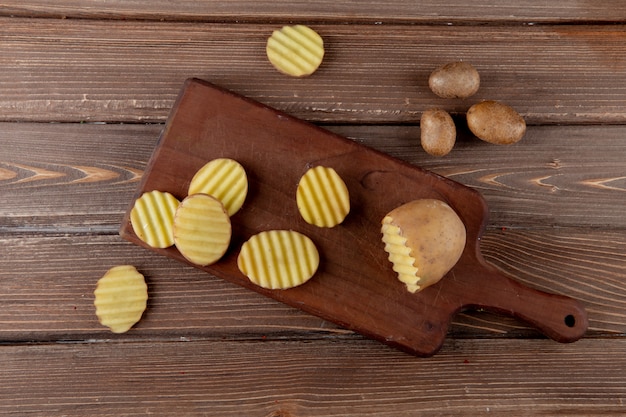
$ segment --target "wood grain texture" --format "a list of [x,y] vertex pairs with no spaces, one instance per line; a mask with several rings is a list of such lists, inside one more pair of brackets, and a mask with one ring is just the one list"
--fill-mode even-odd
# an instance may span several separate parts
[[[344,342],[322,341],[313,344],[289,341],[242,342],[197,340],[192,342],[155,343],[151,342],[0,346],[0,366],[3,383],[0,389],[0,415],[11,415],[16,409],[23,415],[35,414],[75,416],[187,415],[282,417],[311,416],[470,416],[497,415],[521,416],[538,415],[589,415],[617,416],[623,414],[626,391],[622,369],[614,364],[626,362],[624,340],[583,341],[575,345],[558,345],[544,341],[484,340],[460,340],[449,342],[441,354],[428,360],[415,358],[367,341]],[[515,351],[514,359],[502,353]]]
[[555,3],[540,3],[530,0],[511,2],[476,1],[471,4],[456,0],[410,2],[395,0],[385,2],[366,0],[355,3],[344,3],[328,0],[298,1],[261,1],[239,0],[218,3],[208,0],[188,0],[173,2],[165,0],[144,0],[129,2],[120,0],[103,2],[76,0],[67,0],[62,3],[50,0],[11,1],[3,1],[0,13],[4,15],[27,16],[128,19],[227,21],[291,21],[297,16],[300,20],[307,21],[378,23],[407,23],[436,22],[449,24],[521,22],[526,23],[549,22],[622,22],[626,17],[626,8],[623,2],[615,0],[601,2],[568,0]]
[[[64,234],[45,236],[21,235],[0,237],[0,342],[63,340],[159,338],[176,340],[180,338],[259,338],[263,336],[303,338],[321,338],[331,335],[353,334],[344,329],[192,268],[164,258],[122,241],[118,236]],[[490,232],[483,237],[482,249],[488,262],[527,285],[545,291],[567,295],[581,300],[588,310],[590,323],[589,338],[601,335],[626,336],[626,317],[625,312],[626,287],[622,278],[626,272],[626,261],[623,256],[626,245],[625,234],[618,232],[579,231],[575,229]],[[110,268],[122,264],[132,264],[147,277],[150,296],[147,313],[139,324],[127,335],[115,336],[98,324],[93,305],[93,290],[98,279]],[[454,318],[448,337],[538,337],[537,332],[520,322],[500,315],[475,312],[462,314]]]
[[[510,147],[487,144],[462,131],[452,153],[442,158],[430,157],[419,146],[419,126],[326,126],[332,131],[400,159],[453,179],[476,189],[486,198],[490,209],[489,228],[581,226],[613,229],[626,227],[622,209],[626,204],[626,161],[623,150],[626,126],[532,126],[522,141]],[[13,233],[31,231],[74,232],[78,231],[115,233],[164,126],[160,124],[149,125],[1,123],[0,132],[0,193],[11,196],[0,207],[0,230]]]
[[[331,123],[418,123],[422,110],[439,105],[456,115],[463,115],[472,103],[485,99],[501,100],[519,111],[529,124],[626,123],[626,87],[623,82],[626,59],[626,32],[622,25],[490,26],[462,26],[314,25],[326,43],[325,61],[314,76],[304,79],[292,79],[275,71],[265,56],[265,40],[276,26],[269,24],[228,24],[0,18],[0,91],[0,119],[4,121],[109,121],[124,122],[164,121],[184,80],[190,77],[202,78],[309,121]],[[428,74],[438,66],[453,60],[471,61],[481,73],[481,90],[468,101],[438,99],[427,87]]]
[[[198,415],[282,417],[327,416],[466,416],[481,415],[620,416],[625,414],[624,339],[625,333],[625,147],[626,4],[620,0],[540,2],[530,1],[327,1],[105,0],[9,0],[0,3],[0,378],[0,415]],[[513,319],[484,312],[458,314],[440,353],[431,359],[414,358],[252,292],[121,241],[117,228],[184,79],[193,76],[207,79],[390,154],[476,188],[486,197],[492,214],[480,247],[488,262],[530,286],[581,298],[590,314],[588,337],[568,346],[541,339],[536,332]],[[513,147],[490,147],[462,131],[454,151],[445,158],[432,158],[416,148],[421,111],[439,104],[452,112],[460,127],[469,102],[483,98],[500,99],[517,107],[531,124],[526,139]],[[144,319],[129,334],[114,336],[96,322],[91,296],[96,281],[110,265],[133,263],[146,273],[152,298]],[[291,80],[271,69],[264,54],[265,39],[276,26],[292,22],[310,24],[325,37],[328,55],[319,72],[305,80]],[[426,89],[426,77],[436,65],[455,59],[471,60],[480,69],[484,88],[469,101],[440,101]]]
[[162,126],[138,125],[36,124],[4,123],[0,131],[0,194],[6,197],[0,209],[0,229],[5,233],[115,233],[146,165]]

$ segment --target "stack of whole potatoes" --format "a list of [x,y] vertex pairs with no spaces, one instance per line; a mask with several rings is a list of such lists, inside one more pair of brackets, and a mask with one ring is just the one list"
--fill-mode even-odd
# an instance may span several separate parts
[[[484,141],[495,144],[512,144],[517,142],[524,136],[526,129],[526,124],[522,116],[509,106],[503,103],[492,100],[487,100],[472,105],[467,112],[466,116],[469,129],[475,136]],[[435,69],[429,76],[429,86],[432,92],[441,98],[452,99],[458,98],[463,99],[469,98],[477,92],[480,86],[480,75],[473,65],[466,62],[452,62]],[[449,153],[455,145],[456,137],[456,129],[453,119],[446,110],[439,108],[432,108],[423,112],[420,122],[421,136],[421,145],[426,152],[435,156],[443,156]]]

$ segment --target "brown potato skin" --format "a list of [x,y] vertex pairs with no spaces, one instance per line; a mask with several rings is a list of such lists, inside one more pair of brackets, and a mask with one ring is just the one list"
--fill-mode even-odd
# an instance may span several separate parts
[[475,94],[478,90],[480,86],[480,75],[474,66],[466,62],[453,62],[444,65],[436,69],[430,74],[429,81],[429,86],[432,92],[438,96],[444,98],[467,98]]
[[466,230],[462,221],[451,207],[446,203],[437,199],[417,199],[396,208],[387,214],[393,219],[392,223],[399,227],[407,240],[406,244],[411,250],[411,256],[416,259],[414,264],[418,269],[418,273],[420,277],[419,286],[423,289],[441,280],[454,266],[462,255],[466,241]]
[[446,156],[453,148],[456,141],[456,128],[453,119],[446,110],[434,108],[423,112],[420,121],[420,133],[421,144],[424,150],[431,155],[436,156]]
[[522,116],[511,107],[503,103],[492,100],[488,100],[472,105],[468,111],[466,116],[469,129],[475,136],[484,141],[495,144],[512,144],[518,142],[525,135],[526,129],[526,124]]

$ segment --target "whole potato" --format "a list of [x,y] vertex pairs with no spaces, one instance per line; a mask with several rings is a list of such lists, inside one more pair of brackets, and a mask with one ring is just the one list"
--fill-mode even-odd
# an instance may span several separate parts
[[434,156],[444,156],[450,152],[454,146],[456,139],[456,128],[453,120],[449,113],[442,109],[433,108],[423,112],[420,122],[421,138],[421,145],[426,152]]
[[484,141],[495,144],[512,144],[518,142],[524,135],[526,131],[526,124],[522,116],[509,106],[498,101],[489,100],[472,105],[466,115],[468,126],[471,131],[475,136]]
[[480,84],[480,77],[478,71],[470,64],[466,62],[453,62],[444,65],[436,69],[430,74],[429,81],[429,86],[433,93],[442,98],[467,98],[473,95],[478,91]]
[[393,270],[398,274],[397,278],[406,285],[408,291],[414,293],[438,282],[450,271],[459,260],[464,250],[466,241],[466,230],[462,221],[453,209],[443,201],[435,199],[419,199],[407,203],[396,208],[389,212],[382,221],[381,231],[383,235],[382,239],[389,259],[393,265]]

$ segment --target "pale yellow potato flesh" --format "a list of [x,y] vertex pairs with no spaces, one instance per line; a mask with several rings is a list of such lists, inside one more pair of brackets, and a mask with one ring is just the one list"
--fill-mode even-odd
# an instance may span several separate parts
[[175,245],[181,254],[188,260],[194,264],[204,266],[215,263],[225,254],[230,244],[232,232],[230,218],[223,205],[219,200],[206,194],[194,194],[184,199],[179,206],[175,215],[173,229]]
[[172,226],[175,212],[180,202],[174,196],[169,193],[154,190],[143,194],[136,200],[131,211],[130,218],[133,229],[138,238],[151,247],[156,248],[165,248],[173,245],[174,243]]
[[261,232],[252,236],[242,246],[237,262],[239,270],[253,283],[267,289],[286,289],[295,287],[303,284],[313,277],[318,268],[320,260],[318,251],[312,240],[301,233],[291,230],[271,230]]
[[324,55],[324,43],[322,38],[317,32],[305,25],[283,26],[285,27],[274,31],[267,41],[266,48],[266,54],[271,64],[279,71],[287,75],[295,77],[303,77],[313,74],[318,68],[322,62]]
[[135,267],[130,265],[122,265],[111,268],[98,282],[94,294],[94,305],[96,309],[96,315],[102,325],[109,327],[113,333],[124,333],[139,321],[146,308],[148,296],[147,286],[143,275],[137,271]]
[[333,168],[321,166],[317,166],[308,170],[301,178],[298,185],[296,193],[296,201],[299,212],[305,221],[310,224],[320,227],[333,227],[343,222],[350,210],[350,203],[349,192],[347,187],[343,180]]
[[242,165],[238,162],[229,158],[219,158],[210,161],[198,170],[192,179],[188,188],[188,195],[199,194],[201,193],[210,195],[221,201],[230,216],[234,215],[242,206],[246,198],[248,190],[248,182],[246,172]]

